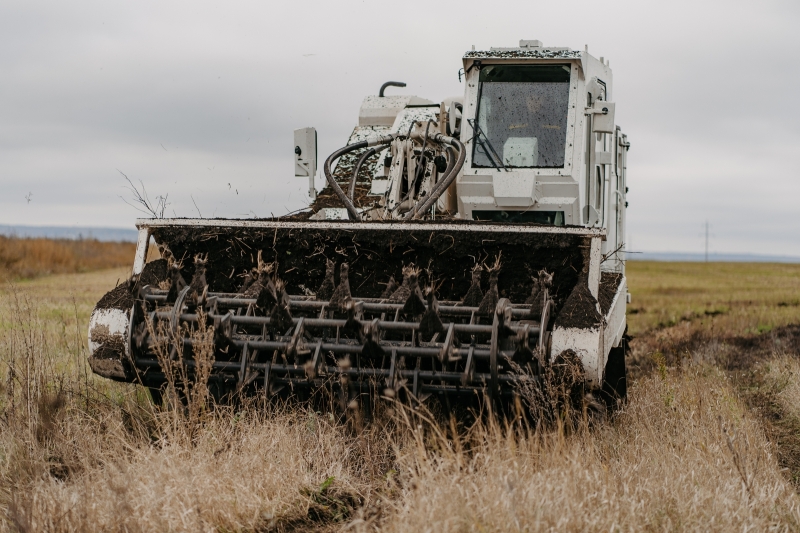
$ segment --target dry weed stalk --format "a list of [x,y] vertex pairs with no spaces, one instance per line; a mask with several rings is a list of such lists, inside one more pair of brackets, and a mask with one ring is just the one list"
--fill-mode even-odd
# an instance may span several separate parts
[[[501,259],[502,251],[497,254],[495,258],[494,263],[490,265],[489,263],[483,263],[483,269],[490,273],[494,272],[498,272],[501,268],[502,264],[501,263]],[[477,264],[476,267],[477,269]]]
[[[210,393],[208,383],[214,363],[214,325],[207,325],[207,314],[201,309],[197,309],[197,326],[188,331],[188,326],[181,326],[177,332],[171,329],[167,322],[159,322],[155,327],[149,319],[147,325],[150,336],[154,341],[152,346],[166,380],[164,390],[167,403],[166,420],[170,429],[167,439],[186,438],[191,442],[204,422],[213,399]],[[189,335],[192,341],[191,359],[186,361],[182,338]]]
[[127,175],[118,170],[128,183],[128,189],[132,196],[133,204],[124,198],[120,197],[125,203],[143,213],[158,219],[164,218],[164,214],[167,206],[169,205],[168,200],[168,195],[159,195],[155,197],[155,204],[150,198],[142,181],[139,180],[141,191],[132,182]]
[[[535,428],[546,430],[559,427],[572,429],[589,422],[589,418],[595,418],[603,411],[590,395],[585,394],[583,383],[585,374],[582,363],[575,353],[569,350],[556,357],[552,362],[546,361],[541,365],[539,379],[521,379],[515,383],[518,404],[515,410],[518,419],[526,423],[533,422]],[[512,361],[510,364],[514,372],[522,376],[528,376],[527,372]]]
[[[747,435],[742,436],[736,429],[730,429],[724,422],[721,416],[718,418],[720,430],[724,437],[727,447],[731,454],[731,458],[735,468],[741,479],[742,485],[747,492],[751,502],[755,496],[754,489],[754,484],[761,458],[761,454],[749,454],[751,446]],[[754,458],[749,456],[754,455]]]

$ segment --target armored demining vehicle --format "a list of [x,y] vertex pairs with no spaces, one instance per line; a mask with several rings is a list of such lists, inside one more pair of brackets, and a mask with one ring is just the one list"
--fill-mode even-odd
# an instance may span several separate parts
[[[209,378],[217,391],[310,397],[320,390],[336,391],[347,402],[376,395],[400,396],[421,402],[432,395],[454,402],[477,397],[499,400],[515,396],[519,383],[536,383],[547,366],[569,358],[579,361],[585,387],[617,398],[625,396],[625,343],[627,290],[624,253],[628,140],[615,121],[612,75],[608,62],[579,51],[523,40],[518,47],[466,52],[462,59],[464,94],[437,102],[410,95],[386,95],[384,91],[402,92],[403,82],[386,82],[378,94],[364,98],[355,127],[345,146],[327,157],[321,166],[327,185],[317,194],[313,180],[317,172],[316,132],[312,127],[295,130],[295,175],[310,178],[312,203],[306,212],[272,219],[138,219],[139,238],[130,280],[108,293],[94,309],[89,328],[90,362],[93,372],[114,380],[142,384],[157,392],[164,383],[166,361],[194,373],[198,320],[213,329],[213,363]],[[152,241],[158,246],[161,258],[146,262]]]

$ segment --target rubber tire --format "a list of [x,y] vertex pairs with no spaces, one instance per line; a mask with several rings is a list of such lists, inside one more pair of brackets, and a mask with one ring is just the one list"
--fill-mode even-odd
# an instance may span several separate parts
[[604,374],[604,379],[602,389],[602,396],[609,409],[613,409],[627,400],[627,379],[625,359],[626,352],[628,351],[627,341],[624,337],[619,346],[615,347],[610,350]]

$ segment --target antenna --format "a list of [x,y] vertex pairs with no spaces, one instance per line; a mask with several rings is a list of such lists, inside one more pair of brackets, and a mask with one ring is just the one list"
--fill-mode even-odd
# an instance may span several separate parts
[[700,236],[704,237],[704,244],[705,242],[704,251],[705,249],[704,258],[706,263],[710,262],[709,261],[709,245],[711,237],[716,237],[715,234],[710,233],[710,229],[711,225],[707,219],[704,224],[704,232]]

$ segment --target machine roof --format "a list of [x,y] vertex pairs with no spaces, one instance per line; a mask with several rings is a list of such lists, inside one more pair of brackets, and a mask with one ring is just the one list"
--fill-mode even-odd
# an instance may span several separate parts
[[506,48],[504,49],[494,49],[487,51],[469,51],[464,54],[463,59],[471,59],[496,58],[500,59],[509,58],[557,59],[581,59],[583,52],[566,49],[560,49],[536,48],[532,49],[512,48]]

